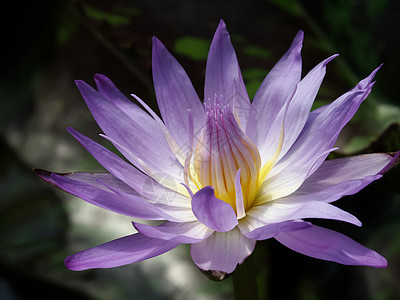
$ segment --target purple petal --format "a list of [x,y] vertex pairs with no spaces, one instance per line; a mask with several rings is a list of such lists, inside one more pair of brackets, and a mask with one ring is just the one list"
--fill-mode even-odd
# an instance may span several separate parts
[[305,255],[324,260],[332,261],[346,265],[361,265],[382,268],[388,267],[386,259],[374,251],[369,249],[340,233],[313,225],[305,229],[289,232],[283,232],[274,238],[287,247],[295,251]]
[[380,171],[390,163],[392,159],[390,155],[383,153],[374,153],[335,159],[325,161],[312,176],[309,177],[304,184],[304,188],[310,188],[310,185],[317,186],[331,186],[345,181],[364,178],[368,176],[380,174]]
[[267,164],[273,166],[276,162],[280,156],[286,132],[284,127],[285,125],[286,115],[288,111],[289,105],[292,98],[295,93],[296,89],[295,89],[289,99],[275,117],[271,121],[269,124],[268,130],[266,130],[263,138],[263,142],[259,142],[258,149],[261,157],[262,165]]
[[[305,148],[313,144],[315,149],[321,146],[319,153],[325,150],[333,147],[339,134],[345,125],[349,122],[356,112],[361,104],[370,93],[374,83],[372,82],[373,76],[377,70],[374,70],[368,77],[360,82],[355,88],[341,96],[318,113],[311,113],[305,127],[296,143],[301,144],[306,144]],[[321,137],[325,137],[322,141],[316,144],[316,143]],[[295,149],[297,145],[295,144],[293,148]],[[321,163],[325,159],[321,159]]]
[[90,203],[105,209],[121,214],[137,218],[152,220],[163,220],[169,217],[164,214],[164,213],[144,200],[144,199],[136,195],[130,195],[129,199],[124,198],[117,194],[86,183],[75,180],[53,173],[50,177],[53,183],[58,187],[69,193],[74,195]]
[[283,223],[283,222],[297,220],[307,218],[314,218],[338,220],[350,223],[361,227],[361,222],[354,216],[330,204],[318,201],[310,201],[301,203],[283,203],[279,200],[256,206],[247,212],[246,221],[240,224],[240,229],[242,233],[249,237],[246,233],[251,232],[260,227]]
[[264,80],[257,92],[252,103],[252,110],[255,114],[256,128],[248,128],[246,132],[255,143],[258,146],[265,141],[270,133],[270,127],[272,122],[283,108],[285,107],[285,103],[289,101],[295,90],[296,86],[299,82],[301,77],[301,70],[302,66],[300,54],[304,35],[303,31],[299,31],[293,41],[291,46],[287,52],[272,69]]
[[390,153],[391,159],[391,160],[380,172],[380,174],[383,174],[387,172],[393,167],[400,162],[400,150],[394,153]]
[[197,192],[192,198],[192,209],[194,214],[198,220],[209,228],[216,231],[221,232],[229,231],[235,227],[238,223],[236,215],[232,207],[227,203],[215,197],[214,190],[211,186],[206,186]]
[[103,190],[110,191],[106,186],[108,186],[123,192],[127,194],[138,195],[136,191],[122,181],[115,177],[111,174],[103,172],[104,173],[88,173],[82,172],[60,173],[50,172],[45,170],[35,169],[35,172],[45,181],[53,185],[56,185],[54,181],[51,176],[53,174],[57,174],[64,177],[81,182],[91,185]]
[[[107,185],[106,183],[102,183],[107,187],[113,192],[118,195],[130,202],[136,203],[142,210],[153,211],[159,215],[162,219],[167,220],[173,222],[188,222],[197,220],[193,213],[191,209],[190,203],[190,199],[185,196],[184,201],[177,200],[169,198],[171,196],[168,192],[162,191],[155,197],[148,197],[149,195],[147,191],[147,188],[153,189],[149,186],[144,187],[144,192],[143,197],[131,194]],[[161,203],[166,197],[169,204],[165,205]],[[139,200],[142,199],[142,202]]]
[[[345,95],[349,94],[350,93],[359,91],[367,89],[371,84],[374,77],[381,67],[383,65],[380,65],[380,66],[373,70],[370,75],[362,80],[348,92]],[[310,120],[315,119],[317,115],[318,115],[327,109],[331,108],[332,103],[325,105],[314,110],[311,114],[309,118]],[[343,95],[337,99],[336,100],[336,101],[341,100],[339,101],[343,101],[343,97],[344,95]]]
[[[351,118],[357,110],[361,103],[368,95],[371,90],[373,84],[369,84],[364,90],[353,90],[340,97],[319,113],[311,113],[309,118],[303,130],[294,144],[286,154],[274,167],[269,175],[268,182],[269,187],[276,185],[279,189],[286,189],[287,192],[285,196],[293,192],[299,188],[306,178],[315,172],[325,159],[333,147],[340,132],[345,125]],[[277,186],[274,182],[280,183]]]
[[117,239],[90,249],[82,251],[70,256],[65,259],[65,264],[68,269],[77,271],[96,268],[109,268],[116,267],[148,259],[162,254],[176,247],[179,243],[163,240],[150,238],[139,233]]
[[299,167],[298,169],[291,169],[293,173],[285,172],[287,170],[284,169],[279,172],[276,171],[277,167],[275,165],[270,172],[267,177],[261,185],[258,191],[259,196],[255,199],[255,203],[259,205],[265,203],[275,200],[280,199],[291,194],[296,191],[307,178],[311,172],[311,170],[315,164],[317,164],[319,158],[324,157],[331,152],[338,148],[333,148],[320,154],[316,157],[313,157],[314,163],[307,166],[302,166],[303,168]]
[[[188,221],[192,219],[192,212],[188,213],[191,207],[190,198],[187,197],[175,191],[165,187],[153,179],[149,177],[132,166],[107,149],[69,127],[69,132],[83,145],[104,168],[117,178],[128,185],[146,199],[161,210],[177,219]],[[129,193],[128,193],[123,197],[129,197]],[[119,193],[125,192],[118,189]]]
[[228,232],[215,232],[209,237],[201,242],[191,245],[191,256],[196,265],[203,270],[207,270],[220,271],[228,273],[232,273],[235,269],[237,265],[242,263],[253,251],[256,243],[256,241],[247,238],[241,234],[239,230],[236,228]]
[[256,220],[250,218],[246,218],[245,222],[240,222],[239,226],[238,226],[241,231],[247,238],[257,240],[263,240],[271,238],[277,236],[281,232],[288,232],[303,229],[310,226],[308,222],[298,221],[299,220],[289,221],[285,221],[283,222],[264,225],[263,223]]
[[[131,187],[139,193],[143,195],[143,188],[146,182],[150,181],[154,181],[146,175],[141,172],[131,165],[123,160],[115,154],[110,151],[109,150],[90,139],[71,128],[68,128],[68,130],[97,161],[108,171],[114,176],[122,181]],[[156,182],[155,185],[159,185]]]
[[[141,172],[131,165],[123,160],[115,154],[102,146],[71,128],[67,129],[89,152],[102,166],[114,176],[128,185],[140,194],[146,198],[150,198],[155,202],[162,204],[183,207],[190,207],[190,199],[183,195],[160,184],[152,178]],[[171,178],[165,175],[166,180]],[[176,188],[178,184],[174,187]]]
[[327,187],[319,189],[317,186],[313,189],[307,190],[301,187],[295,192],[285,197],[278,199],[282,203],[299,203],[311,201],[323,201],[327,203],[330,203],[337,200],[346,195],[352,195],[356,193],[368,185],[372,182],[382,177],[382,175],[376,175],[372,176],[368,176],[362,179],[352,180],[346,181]]
[[152,57],[153,65],[153,79],[159,108],[163,119],[166,126],[179,146],[183,147],[187,147],[189,130],[187,110],[191,110],[193,114],[194,128],[195,132],[199,131],[203,125],[205,120],[205,115],[203,106],[188,76],[182,67],[168,51],[162,43],[155,37],[153,39],[153,53]]
[[149,237],[160,239],[173,241],[184,244],[190,244],[199,242],[210,236],[214,231],[208,228],[204,225],[199,222],[195,221],[196,222],[187,222],[181,223],[167,222],[161,225],[157,226],[152,226],[138,223],[134,223],[135,228],[141,233]]
[[[188,222],[197,220],[192,211],[190,198],[169,189],[154,185],[154,182],[150,181],[146,182],[143,188],[143,195],[141,195],[146,202],[150,204],[157,211],[162,212],[159,214],[165,218],[163,219],[175,222]],[[115,193],[128,200],[129,201],[136,196],[118,189],[114,189],[113,187],[107,186],[110,189]],[[135,199],[131,200],[135,202]]]
[[377,68],[372,71],[370,75],[359,82],[351,91],[362,90],[368,88],[368,87],[371,83],[377,72],[379,71],[383,64],[382,64],[377,67]]
[[315,173],[308,178],[296,192],[279,201],[287,203],[297,203],[307,201],[316,201],[332,202],[346,195],[355,194],[370,183],[382,177],[380,173],[387,165],[391,163],[392,157],[387,154],[368,154],[330,160],[325,161]]
[[152,133],[156,140],[163,140],[164,136],[162,131],[153,118],[137,105],[131,101],[127,98],[121,92],[114,84],[111,80],[104,75],[99,74],[95,74],[94,79],[99,92],[102,95],[114,105],[127,115],[137,123],[148,129]]
[[[176,159],[169,146],[165,138],[161,139],[156,139],[150,130],[131,118],[90,86],[82,81],[75,81],[94,118],[106,135],[108,136],[124,147],[128,149],[146,165],[152,170],[159,172],[164,172],[174,176],[181,173],[182,167]],[[143,170],[143,164],[138,164],[138,161],[132,160],[131,162]],[[119,149],[122,154],[125,154],[123,149]],[[127,155],[128,160],[131,157]]]
[[326,65],[338,55],[333,55],[319,64],[308,73],[300,82],[297,86],[296,91],[289,105],[285,118],[285,134],[283,146],[280,156],[282,157],[289,149],[295,141],[303,128],[307,120],[313,103],[326,73]]
[[242,77],[240,69],[235,52],[230,39],[225,23],[221,20],[212,41],[207,61],[206,70],[204,96],[204,103],[210,105],[214,104],[217,96],[221,105],[229,105],[239,116],[241,125],[245,128],[248,114],[251,108],[250,101]]
[[[380,69],[382,65],[380,65],[380,66],[373,70],[370,75],[362,80],[348,92],[337,99],[333,102],[329,104],[325,105],[314,110],[310,115],[309,119],[311,120],[315,119],[318,115],[326,110],[330,110],[331,109],[333,104],[336,102],[336,106],[337,105],[341,103],[345,100],[347,95],[356,92],[363,91],[367,89],[372,88],[373,84],[372,80],[373,80],[376,74]],[[350,120],[352,116],[353,115],[350,115]]]

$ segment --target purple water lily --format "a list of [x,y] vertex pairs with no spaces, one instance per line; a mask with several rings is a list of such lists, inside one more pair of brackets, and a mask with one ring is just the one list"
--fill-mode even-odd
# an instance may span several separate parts
[[157,226],[133,223],[138,232],[67,257],[65,261],[67,268],[74,270],[115,267],[140,261],[165,253],[180,244],[191,244],[191,257],[199,269],[231,274],[252,252],[257,241],[272,238],[293,250],[312,257],[348,265],[387,266],[385,258],[340,233],[317,226],[302,219],[315,218],[338,220],[361,226],[361,222],[354,216],[330,204],[343,196],[353,194],[379,178],[392,166],[399,156],[380,153],[326,160],[329,153],[333,151],[338,134],[353,116],[374,85],[373,78],[379,68],[349,91],[331,103],[311,112],[311,107],[325,75],[326,66],[336,55],[331,56],[319,64],[301,80],[301,51],[304,32],[299,31],[288,51],[267,75],[251,103],[248,97],[235,54],[225,24],[221,21],[212,41],[206,67],[204,102],[201,102],[184,70],[157,38],[153,40],[153,79],[162,121],[138,96],[132,95],[145,110],[126,98],[107,77],[95,74],[96,90],[81,80],[76,83],[91,112],[104,133],[103,137],[110,141],[125,156],[125,160],[73,129],[67,129],[97,160],[109,172],[103,173],[75,173],[61,174],[38,170],[38,174],[46,181],[97,206],[125,215],[146,220],[161,220],[165,222]]

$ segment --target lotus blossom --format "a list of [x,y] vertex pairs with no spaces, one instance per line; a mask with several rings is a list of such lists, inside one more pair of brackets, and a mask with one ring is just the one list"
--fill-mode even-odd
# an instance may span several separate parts
[[155,257],[172,249],[181,244],[190,244],[192,261],[201,269],[219,274],[232,273],[253,251],[257,241],[273,238],[290,249],[311,257],[347,265],[361,265],[386,268],[387,263],[384,257],[340,233],[314,225],[308,219],[333,219],[361,226],[361,222],[354,216],[331,204],[343,196],[354,194],[377,179],[393,165],[399,156],[381,153],[326,160],[328,154],[337,149],[335,143],[340,132],[353,116],[374,85],[373,78],[379,67],[349,91],[329,104],[309,112],[325,74],[327,64],[338,55],[333,55],[320,63],[301,79],[301,54],[303,31],[298,32],[289,49],[268,74],[251,103],[246,90],[236,56],[225,25],[221,20],[212,41],[206,66],[204,101],[201,102],[184,70],[158,39],[154,37],[152,54],[154,87],[162,119],[155,113],[136,95],[132,95],[144,109],[124,96],[106,76],[95,74],[96,90],[81,80],[76,83],[90,110],[103,132],[102,136],[113,144],[127,160],[120,157],[72,128],[67,129],[107,171],[103,173],[71,173],[63,174],[37,170],[42,179],[97,206],[137,219],[164,221],[158,226],[143,222],[132,222],[137,232],[67,257],[64,264],[71,270],[117,267]]

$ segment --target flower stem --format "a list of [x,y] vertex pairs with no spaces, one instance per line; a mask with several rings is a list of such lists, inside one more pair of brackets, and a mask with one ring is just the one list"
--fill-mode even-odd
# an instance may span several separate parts
[[233,284],[235,300],[240,300],[244,299],[249,300],[259,300],[258,294],[257,279],[254,263],[253,255],[249,256],[242,265],[239,265],[233,274]]

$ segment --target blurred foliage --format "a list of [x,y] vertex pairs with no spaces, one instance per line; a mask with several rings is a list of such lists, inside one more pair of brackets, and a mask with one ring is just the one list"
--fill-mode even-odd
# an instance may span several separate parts
[[79,28],[79,24],[77,23],[75,19],[71,18],[70,13],[70,11],[64,9],[61,13],[58,23],[58,25],[56,33],[56,38],[58,46],[61,47],[66,46],[67,44],[74,35]]
[[0,223],[1,259],[9,263],[14,262],[20,263],[25,260],[36,256],[40,256],[42,252],[50,252],[60,246],[63,246],[62,241],[64,231],[67,224],[65,212],[60,202],[54,201],[54,196],[33,177],[28,168],[21,163],[16,156],[3,140],[0,140],[0,148],[2,152],[0,157],[2,167],[0,175],[1,180],[0,185],[0,197],[2,200],[0,203]]
[[271,52],[263,48],[256,45],[247,45],[243,50],[247,55],[264,59],[268,58],[271,56]]
[[1,299],[28,299],[35,295],[44,298],[58,298],[61,292],[65,298],[84,299],[90,299],[83,293],[72,290],[55,280],[43,279],[42,274],[48,272],[54,258],[62,261],[64,256],[63,250],[66,245],[65,237],[68,229],[68,218],[63,205],[50,189],[40,183],[38,179],[32,176],[33,171],[22,162],[4,140],[0,136],[0,163],[2,167],[0,171],[0,275]]
[[120,14],[115,14],[100,10],[93,6],[89,5],[83,5],[82,7],[84,10],[87,16],[92,19],[98,21],[105,21],[112,25],[118,26],[119,25],[128,25],[131,23],[131,19],[128,17],[124,16]]
[[265,69],[255,68],[248,68],[250,69],[246,69],[242,70],[242,74],[243,78],[246,83],[246,88],[250,99],[253,99],[257,91],[268,72],[269,71]]
[[201,38],[189,36],[179,38],[175,43],[174,48],[175,52],[181,55],[186,56],[194,60],[205,61],[207,57],[210,44],[210,41]]
[[268,1],[276,5],[277,5],[286,12],[293,16],[300,15],[302,14],[302,11],[301,2],[297,0],[266,0]]
[[[365,136],[363,137],[357,137],[353,138],[351,142],[347,147],[351,155],[361,154],[365,153],[386,152],[394,152],[400,149],[400,123],[393,123],[378,137]],[[353,149],[359,149],[356,151],[350,151]],[[366,147],[365,144],[369,144]]]

